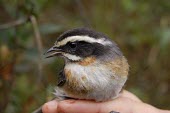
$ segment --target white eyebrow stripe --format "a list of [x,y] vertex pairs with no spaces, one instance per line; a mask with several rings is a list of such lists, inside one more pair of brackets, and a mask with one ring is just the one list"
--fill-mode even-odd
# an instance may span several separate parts
[[87,36],[72,36],[68,37],[60,41],[55,43],[56,46],[59,47],[66,44],[67,42],[82,41],[88,42],[91,43],[99,43],[103,45],[107,45],[112,43],[111,42],[107,40],[105,40],[105,38],[94,39],[94,38]]

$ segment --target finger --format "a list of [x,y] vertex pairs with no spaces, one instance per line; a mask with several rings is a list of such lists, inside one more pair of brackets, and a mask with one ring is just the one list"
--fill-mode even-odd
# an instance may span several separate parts
[[58,112],[65,113],[109,113],[111,111],[122,112],[130,110],[128,109],[130,108],[126,106],[131,104],[130,101],[132,100],[125,98],[126,99],[119,98],[121,99],[116,99],[113,101],[102,102],[98,102],[82,100],[66,100],[59,102],[58,107]]
[[58,112],[61,113],[59,112],[64,113],[98,113],[96,112],[100,113],[98,111],[98,109],[100,105],[95,102],[83,100],[65,100],[60,102],[59,101],[58,108]]
[[46,103],[42,106],[42,112],[45,113],[57,113],[57,109],[58,103],[56,100],[51,100],[53,101],[50,101]]
[[120,93],[120,97],[126,97],[133,100],[137,102],[142,102],[139,98],[130,92],[126,90],[124,90]]

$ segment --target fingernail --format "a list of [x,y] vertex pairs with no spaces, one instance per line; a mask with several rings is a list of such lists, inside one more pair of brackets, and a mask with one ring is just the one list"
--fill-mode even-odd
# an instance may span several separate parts
[[53,100],[54,101],[51,101],[45,104],[44,105],[42,110],[44,111],[42,112],[56,112],[57,110],[57,103],[58,105],[57,101]]
[[71,108],[72,104],[76,102],[76,100],[63,100],[64,101],[60,101],[58,104],[58,108],[57,109],[59,113],[69,113],[70,111],[70,106]]
[[50,106],[55,106],[56,107],[57,106],[57,102],[54,100],[52,101],[51,101],[47,104]]

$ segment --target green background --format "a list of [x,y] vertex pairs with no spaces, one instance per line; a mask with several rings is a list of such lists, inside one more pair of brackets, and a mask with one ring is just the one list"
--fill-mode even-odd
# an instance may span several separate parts
[[[170,109],[170,31],[170,0],[103,0],[105,1],[97,0],[0,0],[0,113],[29,113],[53,97],[52,93],[57,82],[57,76],[60,69],[61,71],[63,64],[63,60],[55,58],[47,59],[44,58],[43,53],[52,46],[59,35],[63,32],[69,29],[85,26],[94,28],[96,30],[105,33],[117,43],[127,58],[130,65],[129,79],[126,84],[125,88],[138,96],[143,101],[161,109]],[[30,17],[33,17],[38,23],[38,28],[36,29],[36,24],[34,21],[30,21]],[[37,40],[37,33],[39,36],[39,32],[41,36]],[[16,25],[17,21],[22,22]],[[42,45],[37,42],[42,42]]]

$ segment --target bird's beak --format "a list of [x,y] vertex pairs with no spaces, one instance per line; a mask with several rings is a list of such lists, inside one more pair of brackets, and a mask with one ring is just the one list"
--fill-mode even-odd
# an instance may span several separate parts
[[43,54],[47,56],[44,58],[48,58],[56,56],[61,54],[62,53],[61,49],[60,49],[57,47],[54,46],[52,47],[48,50],[46,50],[48,51]]

